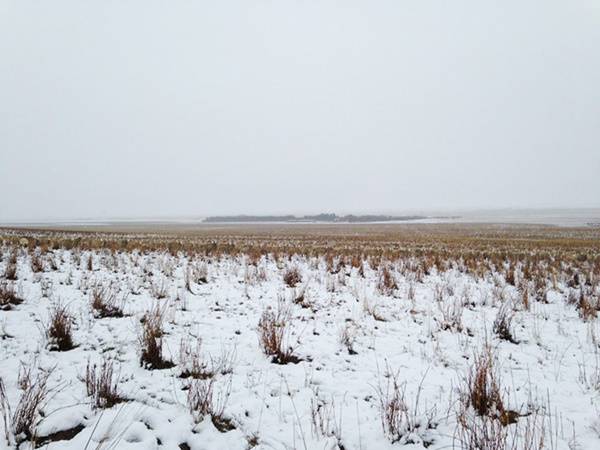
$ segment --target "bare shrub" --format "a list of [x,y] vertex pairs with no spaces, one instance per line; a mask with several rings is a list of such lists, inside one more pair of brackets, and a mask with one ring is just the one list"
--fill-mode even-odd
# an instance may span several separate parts
[[53,295],[53,285],[52,280],[51,280],[47,278],[42,278],[40,282],[40,288],[42,297],[45,298],[51,299]]
[[72,324],[74,319],[68,310],[67,306],[58,302],[50,312],[49,324],[47,328],[47,333],[50,343],[50,349],[56,351],[67,351],[75,348],[72,333]]
[[44,261],[42,256],[40,252],[38,251],[33,251],[31,254],[30,260],[30,264],[32,271],[32,272],[36,273],[43,272],[44,270]]
[[339,343],[346,347],[350,355],[355,355],[358,353],[353,349],[356,336],[354,330],[347,324],[343,325],[345,326],[340,327],[339,332]]
[[[172,278],[175,268],[175,262],[173,258],[172,258],[167,255],[165,255],[160,261],[160,267],[163,274],[168,278]],[[175,257],[177,256],[175,255],[171,255]]]
[[186,378],[191,377],[197,379],[206,379],[214,376],[214,370],[201,352],[201,339],[196,339],[195,345],[192,344],[190,336],[186,337],[181,339],[179,354],[179,363],[181,370],[181,377]]
[[505,271],[504,273],[504,277],[507,284],[514,286],[516,285],[515,274],[515,269],[511,267],[508,267]]
[[17,279],[17,267],[18,257],[16,249],[13,249],[8,258],[7,263],[4,274],[4,278],[7,280],[11,280],[13,281]]
[[420,394],[422,389],[424,378],[419,385],[413,405],[407,404],[406,397],[406,384],[400,385],[398,379],[399,373],[391,374],[388,367],[388,373],[386,374],[388,381],[385,390],[381,385],[377,387],[377,391],[380,401],[382,428],[391,438],[393,443],[398,442],[403,444],[420,443],[426,447],[433,443],[428,430],[436,429],[437,425],[435,419],[435,409],[431,409],[427,411],[423,415],[419,412]]
[[531,305],[530,306],[530,302],[528,290],[526,286],[525,286],[520,294],[520,298],[522,306],[527,310],[529,310]]
[[191,271],[193,281],[198,284],[206,284],[208,281],[208,267],[205,261],[194,263],[192,267],[192,273]]
[[464,306],[460,299],[448,298],[447,300],[436,303],[442,315],[442,319],[439,326],[444,330],[455,330],[458,332],[462,332],[463,328],[462,322],[462,318]]
[[225,408],[230,394],[231,384],[224,390],[220,390],[215,394],[215,381],[213,377],[208,379],[191,379],[187,387],[188,388],[187,401],[188,407],[196,423],[200,422],[208,415],[214,426],[220,431],[229,431],[235,428],[231,420],[224,415]]
[[108,287],[97,283],[92,289],[90,293],[90,305],[96,318],[117,317],[123,317],[123,310],[120,303],[124,303],[118,301],[116,293]]
[[442,285],[438,283],[433,286],[433,298],[436,303],[441,303],[444,299],[444,292],[443,287]]
[[294,288],[292,295],[292,303],[299,305],[304,308],[310,308],[313,306],[313,302],[309,298],[306,292],[306,284],[299,291]]
[[168,281],[165,276],[160,276],[151,283],[150,288],[150,292],[153,297],[158,300],[163,299],[167,297],[169,293],[169,285]]
[[341,270],[340,259],[339,257],[334,257],[333,253],[328,252],[327,254],[326,252],[324,259],[325,259],[326,267],[327,272],[331,274],[337,274]]
[[576,306],[578,306],[580,297],[580,291],[576,289],[570,288],[568,291],[566,300],[568,304]]
[[597,317],[597,313],[600,309],[600,303],[597,296],[592,295],[593,291],[587,289],[582,283],[578,289],[570,288],[568,291],[566,300],[568,304],[573,305],[576,307],[580,317],[585,321],[592,321]]
[[486,345],[479,354],[475,355],[473,364],[469,370],[466,380],[466,385],[463,393],[464,399],[464,403],[470,405],[478,416],[498,416],[504,414],[506,409],[503,402],[497,374],[496,363],[496,359],[490,347]]
[[[470,368],[463,387],[460,393],[459,410],[457,414],[457,427],[454,438],[454,444],[458,443],[461,449],[476,450],[540,450],[545,447],[545,425],[543,419],[538,416],[537,410],[529,405],[527,414],[523,415],[506,407],[498,380],[496,356],[487,344],[475,357],[473,364]],[[518,419],[525,417],[524,424]]]
[[56,259],[54,255],[50,254],[48,254],[46,260],[50,266],[50,269],[53,271],[58,271],[59,267],[56,261]]
[[10,406],[4,385],[3,379],[0,377],[0,412],[2,415],[5,434],[6,439],[9,440],[10,445],[11,428],[11,424],[12,414],[10,408]]
[[519,342],[514,338],[514,333],[512,327],[512,321],[514,313],[512,307],[508,303],[504,303],[499,308],[495,319],[493,323],[493,330],[496,335],[502,339],[516,344]]
[[472,417],[465,411],[458,416],[457,432],[455,437],[460,443],[460,448],[467,450],[507,450],[512,448],[509,444],[508,436],[509,428],[504,426],[497,420],[486,416],[480,417]]
[[184,274],[184,281],[185,287],[188,292],[192,294],[194,294],[194,293],[191,287],[192,270],[190,265],[188,264],[185,269]]
[[[457,416],[457,426],[454,437],[453,447],[468,450],[540,450],[548,448],[555,449],[552,437],[546,442],[547,432],[552,436],[552,430],[548,430],[544,416],[538,412],[540,408],[533,408],[530,403],[527,413],[522,416],[517,412],[508,410],[503,415],[481,416],[474,415],[468,405],[462,404]],[[541,409],[550,410],[547,406]]]
[[233,373],[234,369],[238,362],[237,353],[237,349],[236,345],[222,345],[220,358],[216,361],[212,361],[213,372],[222,374],[220,375],[225,375]]
[[298,268],[294,266],[288,267],[285,271],[283,275],[283,279],[286,285],[293,288],[302,281],[302,278]]
[[583,287],[579,288],[579,294],[577,300],[577,307],[580,317],[585,321],[593,321],[597,316],[597,311],[600,310],[600,305],[597,296],[594,296]]
[[267,280],[268,276],[266,266],[264,262],[259,264],[258,262],[255,264],[247,264],[245,267],[244,280],[247,285],[257,285]]
[[14,282],[4,281],[0,281],[0,310],[10,310],[14,306],[21,304],[23,300],[15,287]]
[[313,398],[311,398],[311,408],[310,412],[311,416],[311,426],[313,434],[317,437],[335,437],[337,446],[334,448],[344,448],[339,445],[341,441],[341,412],[338,419],[336,411],[335,402],[333,398],[328,402],[319,397],[319,393],[317,388]]
[[99,369],[96,364],[92,364],[88,361],[86,371],[86,379],[85,379],[87,394],[92,400],[92,407],[95,409],[103,409],[110,408],[119,402],[123,401],[123,397],[118,393],[118,374],[114,374],[114,367],[113,362],[104,358]]
[[163,325],[165,317],[166,308],[160,306],[158,302],[140,319],[142,326],[141,333],[139,337],[140,349],[140,362],[142,366],[151,369],[161,369],[173,367],[173,362],[164,359],[162,349],[164,332]]
[[290,347],[286,348],[285,339],[288,332],[288,323],[289,319],[288,315],[282,312],[280,307],[277,313],[270,310],[265,310],[262,315],[258,323],[258,329],[259,343],[263,352],[267,355],[272,357],[272,361],[279,364],[285,364],[289,362],[295,363],[299,362],[299,358],[293,355],[293,349]]
[[383,295],[393,295],[398,288],[397,282],[390,268],[387,264],[380,265],[378,277],[377,286],[378,291]]
[[43,409],[46,405],[49,399],[50,390],[48,386],[48,380],[52,373],[53,369],[43,371],[39,369],[33,379],[30,368],[26,370],[26,383],[20,383],[23,392],[13,414],[10,407],[2,379],[0,379],[0,412],[2,413],[5,431],[7,439],[16,443],[16,446],[27,441],[35,443],[37,438],[37,430],[44,417]]

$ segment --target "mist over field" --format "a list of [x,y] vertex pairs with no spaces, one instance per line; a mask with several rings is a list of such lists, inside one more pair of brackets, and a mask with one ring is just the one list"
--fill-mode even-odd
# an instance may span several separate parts
[[512,208],[597,208],[600,189],[600,88],[600,8],[597,1],[563,2],[525,1],[484,2],[470,1],[354,1],[286,2],[228,0],[217,2],[112,1],[99,3],[62,0],[51,2],[16,2],[0,0],[0,175],[4,187],[0,193],[0,223],[52,221],[200,217],[241,214],[397,214],[436,211]]

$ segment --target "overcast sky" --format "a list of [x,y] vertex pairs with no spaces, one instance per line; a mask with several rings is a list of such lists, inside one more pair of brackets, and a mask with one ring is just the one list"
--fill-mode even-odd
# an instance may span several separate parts
[[126,1],[0,1],[0,222],[90,218],[192,216],[246,213],[389,213],[459,208],[600,207],[600,0],[547,1],[312,0]]

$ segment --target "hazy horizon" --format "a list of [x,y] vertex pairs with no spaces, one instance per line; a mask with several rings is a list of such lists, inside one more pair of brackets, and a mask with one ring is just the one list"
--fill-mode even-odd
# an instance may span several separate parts
[[376,0],[372,2],[329,0],[318,2],[225,0],[221,2],[110,1],[99,3],[65,0],[48,3],[0,1],[0,223],[196,217],[244,214],[396,214],[433,211],[554,209],[600,209],[600,3],[592,0],[551,4],[541,1],[482,2],[461,0],[453,2]]

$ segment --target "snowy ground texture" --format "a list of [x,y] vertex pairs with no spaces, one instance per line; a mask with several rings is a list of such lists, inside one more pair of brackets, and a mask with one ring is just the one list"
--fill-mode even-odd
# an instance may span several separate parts
[[[0,311],[0,402],[3,420],[0,424],[0,449],[19,448],[80,449],[389,449],[393,448],[600,449],[600,382],[598,310],[598,255],[574,265],[542,256],[530,261],[526,255],[475,264],[453,257],[437,260],[416,257],[396,258],[285,255],[197,254],[182,252],[39,247],[5,241],[0,254],[0,285],[4,299]],[[62,313],[71,330],[74,349],[63,350],[51,321]],[[115,404],[105,408],[110,399],[92,391],[93,377],[102,378],[102,367],[108,388],[116,389]],[[154,352],[154,364],[142,361],[143,351]],[[275,350],[268,356],[262,344],[275,341]],[[105,311],[92,306],[104,303]]]

